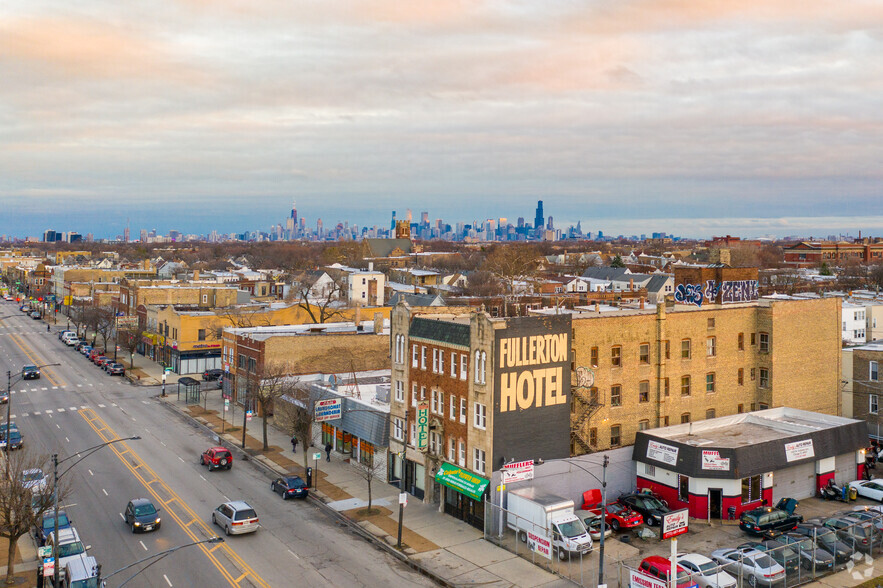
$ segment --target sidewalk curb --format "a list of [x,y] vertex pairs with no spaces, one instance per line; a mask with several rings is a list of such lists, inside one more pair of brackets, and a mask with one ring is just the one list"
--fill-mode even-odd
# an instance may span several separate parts
[[[351,531],[397,559],[415,571],[444,587],[451,588],[456,588],[457,585],[439,576],[389,545],[383,539],[372,534],[358,524],[332,508],[315,495],[311,493],[308,498],[310,502],[328,515],[347,526]],[[158,401],[169,410],[184,420],[190,422],[192,426],[199,428],[219,438],[225,446],[231,445],[227,440],[205,424],[183,411],[175,404],[160,400],[158,395],[150,398]],[[247,454],[241,447],[234,445],[226,447],[240,457],[244,456],[252,463],[258,466],[273,478],[280,473],[261,460],[256,459],[252,456]]]

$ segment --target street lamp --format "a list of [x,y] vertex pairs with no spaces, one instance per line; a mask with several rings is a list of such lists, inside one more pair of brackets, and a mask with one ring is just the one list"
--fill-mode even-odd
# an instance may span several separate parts
[[591,476],[602,485],[601,518],[599,557],[599,574],[598,585],[604,584],[604,544],[606,529],[606,503],[607,493],[606,472],[609,462],[609,458],[606,454],[603,458],[602,468],[603,468],[602,478],[600,481],[595,474],[571,461],[567,462],[571,465],[575,466]]
[[[54,565],[54,572],[53,585],[57,587],[60,585],[60,571],[57,554],[59,540],[58,536],[59,528],[58,493],[58,480],[62,477],[82,461],[104,447],[116,443],[131,440],[140,440],[141,436],[135,436],[116,439],[85,449],[59,461],[57,452],[52,455],[53,467],[53,485],[54,527],[54,537],[52,549],[52,554]],[[63,471],[60,475],[58,472],[58,466],[76,457],[80,457]]]
[[[12,395],[11,387],[13,383],[11,376],[12,374],[10,370],[7,370],[7,402],[6,425],[5,435],[6,439],[6,451],[9,452],[9,439],[11,419],[11,399]],[[48,367],[61,365],[58,363],[53,363],[37,366],[37,369]],[[24,378],[23,370],[18,376],[14,383],[17,383]],[[6,476],[9,477],[9,461],[7,458],[6,463]]]
[[111,577],[119,573],[152,559],[155,560],[125,580],[118,588],[121,588],[138,575],[154,564],[172,553],[184,548],[207,543],[215,544],[224,542],[223,537],[215,536],[210,538],[189,543],[174,547],[134,562],[115,571],[110,574],[102,580],[100,586],[103,588],[106,586],[106,580]]

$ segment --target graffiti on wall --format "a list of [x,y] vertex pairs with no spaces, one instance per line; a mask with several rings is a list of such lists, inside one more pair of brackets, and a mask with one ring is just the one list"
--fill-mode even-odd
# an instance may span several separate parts
[[714,280],[707,280],[704,288],[699,284],[678,284],[675,289],[674,296],[675,301],[682,304],[691,304],[699,307],[706,302],[714,302],[720,293],[722,303],[736,303],[753,301],[759,299],[758,280],[743,280],[718,282]]

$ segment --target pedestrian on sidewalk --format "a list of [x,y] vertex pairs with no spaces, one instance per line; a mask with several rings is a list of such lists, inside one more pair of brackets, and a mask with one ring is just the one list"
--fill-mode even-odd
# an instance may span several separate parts
[[329,443],[326,443],[325,447],[326,457],[326,462],[330,462],[330,455],[332,450],[332,446],[329,441]]
[[297,436],[292,436],[291,441],[292,449],[293,453],[297,453],[297,447],[298,441],[296,437]]
[[51,332],[50,326],[51,325],[47,324],[47,332]]

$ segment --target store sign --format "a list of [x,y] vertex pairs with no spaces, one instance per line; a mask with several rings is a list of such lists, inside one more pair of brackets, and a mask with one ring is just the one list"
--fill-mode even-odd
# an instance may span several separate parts
[[417,441],[416,445],[418,449],[424,449],[427,447],[429,430],[429,404],[426,402],[422,402],[418,404],[416,416],[416,427]]
[[314,415],[315,422],[322,422],[340,419],[342,416],[342,399],[336,399],[320,400],[315,402]]
[[534,463],[531,459],[527,461],[517,462],[504,465],[502,472],[502,481],[504,484],[509,483],[530,480],[534,478]]
[[661,539],[666,540],[688,532],[688,509],[682,509],[663,514],[661,525]]
[[785,444],[785,451],[786,459],[788,462],[806,459],[814,457],[814,448],[812,438]]
[[435,480],[439,483],[466,495],[475,500],[481,500],[489,483],[489,480],[471,473],[464,469],[448,463],[442,463],[440,468],[435,476]]
[[701,469],[715,471],[729,471],[730,467],[730,459],[721,457],[719,451],[713,450],[703,450],[701,457]]
[[543,556],[548,559],[552,559],[552,549],[550,537],[546,535],[539,535],[529,531],[527,533],[527,543],[530,550]]
[[135,329],[138,325],[138,316],[116,316],[116,324],[118,329]]
[[666,464],[667,465],[676,465],[678,456],[679,448],[650,440],[648,444],[646,457]]
[[662,580],[643,574],[637,570],[629,569],[629,582],[628,586],[631,588],[669,588],[666,582]]

